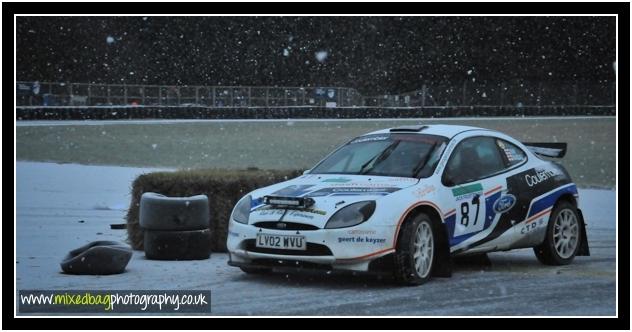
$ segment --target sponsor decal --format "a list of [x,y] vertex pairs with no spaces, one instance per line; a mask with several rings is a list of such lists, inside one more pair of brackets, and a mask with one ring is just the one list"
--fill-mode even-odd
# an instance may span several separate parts
[[527,174],[526,173],[524,178],[526,183],[529,187],[532,187],[538,184],[558,175],[558,174],[559,173],[552,169],[536,169],[535,171],[535,175]]
[[351,179],[347,178],[330,178],[322,181],[322,182],[335,183],[346,183],[351,181]]
[[382,192],[387,191],[385,192],[399,190],[399,188],[391,187],[373,188],[352,187],[348,188],[332,188],[332,192],[335,193],[350,193],[348,192],[354,193],[358,192],[361,193]]
[[416,197],[421,198],[435,191],[436,191],[436,189],[434,185],[424,185],[423,187],[416,189],[413,193]]
[[352,236],[350,237],[338,237],[338,243],[356,243],[377,244],[381,244],[385,243],[386,239],[384,238],[376,238],[365,236]]
[[515,204],[517,200],[515,196],[511,194],[507,194],[502,196],[497,200],[496,201],[493,206],[493,210],[497,213],[503,213],[509,211]]
[[349,143],[350,144],[360,143],[374,141],[381,141],[389,139],[389,136],[387,135],[382,135],[378,136],[375,136],[361,137],[354,140]]
[[399,177],[395,177],[393,178],[388,178],[381,181],[384,182],[416,182],[419,180],[414,178]]
[[353,237],[338,237],[338,243],[353,242],[355,242],[355,237],[351,236]]
[[376,231],[374,230],[369,230],[353,229],[355,230],[351,230],[347,231],[348,234],[353,235],[359,235],[376,234]]
[[313,211],[305,210],[289,210],[289,211],[286,215],[287,217],[291,217],[302,218],[313,220],[315,216],[312,214],[325,215],[326,213],[325,211],[317,210]]
[[341,187],[345,188],[350,187],[374,188],[390,188],[394,184],[388,183],[386,183],[382,181],[383,182],[373,183],[336,183],[328,184],[328,186],[335,187]]
[[310,197],[335,196],[348,195],[387,195],[393,192],[400,190],[400,188],[394,187],[380,187],[376,188],[362,187],[340,187],[338,188],[324,188],[316,191],[309,194]]
[[279,209],[278,208],[262,207],[263,208],[259,208],[252,212],[255,213],[255,212],[260,216],[270,216],[279,215],[279,216],[283,215],[285,210]]
[[524,160],[524,158],[521,153],[517,151],[514,147],[507,145],[502,141],[500,140],[496,140],[497,144],[506,156],[507,160],[511,162]]
[[314,216],[306,213],[304,213],[301,211],[294,210],[290,210],[287,215],[287,217],[294,218],[302,218],[312,220],[314,219]]
[[504,148],[502,149],[506,156],[508,161],[512,162],[516,161],[520,161],[524,158],[512,149],[508,148]]
[[385,243],[386,239],[384,238],[377,238],[365,237],[364,242],[372,244],[381,244]]
[[326,211],[317,209],[313,209],[309,208],[311,209],[300,210],[304,212],[312,213],[320,215],[326,215],[327,213]]
[[528,233],[539,227],[544,225],[545,221],[542,217],[541,219],[540,219],[536,222],[531,223],[527,223],[526,225],[521,228],[520,233],[523,234],[523,235]]
[[458,197],[468,194],[478,192],[482,192],[483,188],[481,184],[479,183],[469,185],[465,186],[457,186],[456,188],[452,189],[453,196]]

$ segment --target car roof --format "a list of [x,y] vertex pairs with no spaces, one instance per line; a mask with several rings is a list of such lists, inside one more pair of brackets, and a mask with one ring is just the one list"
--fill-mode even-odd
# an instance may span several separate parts
[[415,134],[425,134],[441,136],[451,138],[460,133],[465,131],[476,130],[483,130],[489,131],[491,130],[477,127],[457,125],[448,125],[442,124],[432,125],[428,125],[418,124],[420,125],[394,127],[386,129],[376,131],[365,134],[365,135],[380,134],[398,133]]

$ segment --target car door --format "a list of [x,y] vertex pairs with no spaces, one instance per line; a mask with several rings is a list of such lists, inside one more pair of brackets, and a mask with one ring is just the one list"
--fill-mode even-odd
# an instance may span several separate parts
[[467,240],[492,227],[496,219],[495,204],[502,192],[506,187],[506,181],[502,173],[507,169],[505,160],[501,154],[496,138],[489,136],[472,136],[464,139],[455,147],[444,170],[441,183],[446,187],[445,193],[447,202],[451,204],[450,209],[444,216],[449,234],[450,244],[453,250],[465,246]]

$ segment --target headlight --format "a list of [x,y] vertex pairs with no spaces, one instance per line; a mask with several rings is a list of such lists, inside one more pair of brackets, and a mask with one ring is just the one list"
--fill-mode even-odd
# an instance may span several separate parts
[[326,229],[341,228],[354,226],[366,221],[371,217],[375,210],[375,201],[363,201],[361,202],[353,203],[337,211],[329,220],[325,226]]
[[232,219],[239,223],[248,224],[251,206],[251,202],[252,200],[250,195],[247,195],[238,202],[235,207],[232,214]]

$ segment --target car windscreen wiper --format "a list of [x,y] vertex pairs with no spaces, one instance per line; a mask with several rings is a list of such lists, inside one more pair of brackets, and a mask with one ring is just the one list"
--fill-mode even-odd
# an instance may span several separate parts
[[413,170],[412,175],[412,177],[417,177],[418,173],[425,167],[430,157],[436,148],[438,144],[438,141],[435,141],[432,146],[431,146],[429,151],[424,158],[420,162]]
[[[400,142],[399,140],[394,142],[387,146],[387,147],[374,157],[361,166],[360,170],[359,170],[358,174],[365,174],[367,173],[378,164],[382,161],[386,159],[399,144],[401,141]],[[371,167],[367,166],[371,165]]]

